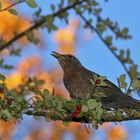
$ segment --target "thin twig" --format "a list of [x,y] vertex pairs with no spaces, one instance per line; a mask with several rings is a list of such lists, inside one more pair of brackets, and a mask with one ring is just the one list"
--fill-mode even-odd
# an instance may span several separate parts
[[94,31],[95,31],[95,32],[99,37],[105,45],[114,56],[120,63],[130,78],[131,81],[132,79],[132,78],[129,72],[129,71],[125,65],[120,59],[118,56],[111,48],[106,42],[105,40],[95,27],[92,25],[90,23],[83,15],[79,13],[79,15],[90,28]]
[[27,32],[33,31],[34,30],[42,26],[47,20],[46,21],[47,17],[53,16],[51,17],[54,17],[61,15],[60,14],[69,10],[80,4],[82,4],[82,3],[87,1],[85,0],[81,0],[80,2],[80,0],[76,2],[70,5],[69,5],[66,7],[62,9],[61,9],[58,11],[52,14],[46,16],[38,21],[33,25],[24,31],[18,34],[10,40],[4,44],[0,46],[0,51],[1,51],[6,48],[10,46],[11,44],[12,46],[12,42],[13,43],[27,34]]
[[5,8],[1,9],[0,12],[5,11],[14,6],[23,2],[25,2],[25,0],[21,0],[21,1],[14,3],[10,5]]

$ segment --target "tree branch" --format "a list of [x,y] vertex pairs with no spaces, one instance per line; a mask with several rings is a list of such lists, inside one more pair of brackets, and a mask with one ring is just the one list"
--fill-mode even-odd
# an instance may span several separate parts
[[33,31],[34,30],[38,28],[44,24],[47,20],[46,19],[51,16],[54,17],[58,16],[62,13],[67,11],[73,8],[78,5],[84,3],[82,2],[86,2],[86,0],[80,0],[82,1],[79,0],[74,3],[62,9],[61,9],[58,11],[52,14],[48,15],[44,17],[38,21],[33,25],[23,32],[22,32],[18,34],[9,41],[4,44],[0,46],[0,51],[1,51],[6,48],[10,46],[11,44],[12,46],[12,42],[13,43],[27,34],[27,32]]
[[[138,112],[137,110],[135,113],[131,113],[135,110],[134,109],[130,109],[132,110],[129,110],[129,114],[127,111],[127,115],[117,116],[116,114],[112,114],[108,113],[102,116],[101,120],[103,121],[101,122],[119,122],[131,120],[140,120],[140,111]],[[54,121],[58,120],[72,122],[79,122],[83,123],[81,122],[91,123],[91,119],[87,118],[89,117],[84,118],[86,117],[77,118],[73,118],[69,115],[62,118],[55,118],[54,114],[53,116],[50,117],[50,120]],[[24,113],[27,115],[31,115],[46,117],[48,115],[47,112],[35,111],[30,110]]]
[[129,72],[129,71],[125,65],[120,59],[117,55],[106,42],[105,40],[95,27],[92,25],[90,23],[82,14],[78,13],[79,15],[88,26],[94,31],[95,31],[95,32],[99,37],[101,40],[105,45],[108,49],[120,63],[130,78],[132,81],[132,77]]
[[10,5],[5,8],[1,9],[0,12],[2,12],[7,10],[12,7],[25,1],[26,0],[21,0],[18,2],[14,3]]

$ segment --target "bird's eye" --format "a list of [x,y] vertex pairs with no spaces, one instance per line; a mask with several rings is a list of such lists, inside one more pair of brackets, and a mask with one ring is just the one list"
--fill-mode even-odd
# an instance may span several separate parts
[[71,60],[72,56],[73,55],[68,55],[68,59],[69,57]]

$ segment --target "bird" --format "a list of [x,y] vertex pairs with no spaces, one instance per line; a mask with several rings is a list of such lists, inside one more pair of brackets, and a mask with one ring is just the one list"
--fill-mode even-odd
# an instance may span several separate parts
[[100,92],[104,93],[105,97],[104,95],[101,99],[101,102],[103,107],[108,109],[112,108],[116,109],[120,108],[133,109],[140,109],[140,101],[131,97],[131,96],[124,94],[120,88],[118,87],[113,83],[107,79],[104,80],[104,82],[108,85],[106,86],[97,86],[92,84],[91,79],[93,79],[94,76],[98,77],[102,76],[85,68],[78,59],[74,56],[70,54],[62,54],[53,51],[51,55],[57,59],[62,68],[63,72],[63,82],[70,95],[71,98],[86,99],[91,99],[95,96],[92,95],[98,94]]

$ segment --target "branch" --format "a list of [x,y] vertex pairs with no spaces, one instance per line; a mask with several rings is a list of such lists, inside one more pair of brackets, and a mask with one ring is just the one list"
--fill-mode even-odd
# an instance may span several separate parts
[[120,63],[130,78],[132,81],[132,77],[129,72],[126,66],[125,65],[120,59],[117,55],[106,42],[105,40],[95,27],[92,25],[90,23],[82,14],[78,13],[79,15],[88,26],[94,31],[95,31],[95,32],[99,37],[105,45],[114,56]]
[[[94,124],[96,129],[98,126],[98,124],[102,124],[104,122],[118,122],[130,120],[140,120],[140,109],[136,109],[132,106],[130,104],[129,108],[125,108],[119,107],[113,109],[109,109],[113,106],[109,107],[103,107],[100,101],[96,101],[96,99],[72,99],[68,100],[49,92],[47,89],[42,90],[44,91],[37,90],[37,95],[30,98],[31,99],[25,100],[25,97],[19,96],[17,96],[20,92],[16,92],[16,90],[8,91],[6,91],[6,87],[3,86],[6,86],[1,84],[1,92],[6,92],[3,97],[0,101],[0,119],[6,121],[13,119],[23,119],[22,115],[25,114],[34,116],[34,118],[43,117],[48,121],[53,121],[60,120],[66,122],[75,122],[86,123],[90,123]],[[29,90],[30,91],[28,86],[30,86],[31,80],[25,83],[26,87],[26,92],[27,94]],[[19,90],[21,87],[21,92],[23,92],[24,90],[23,85],[20,85]],[[5,78],[1,76],[1,80],[5,80]],[[37,88],[36,84],[34,86]],[[16,93],[15,95],[13,94]]]
[[48,17],[53,16],[51,17],[56,17],[63,13],[64,12],[65,12],[73,8],[78,5],[83,4],[81,3],[86,2],[86,0],[82,0],[80,1],[81,0],[77,1],[74,3],[62,9],[61,9],[58,11],[52,14],[50,14],[44,17],[38,21],[33,25],[23,32],[22,32],[18,34],[9,41],[4,44],[0,46],[0,51],[1,51],[6,48],[10,46],[11,44],[12,46],[12,42],[13,43],[27,34],[27,32],[33,31],[34,30],[38,28],[44,24],[47,20]]
[[[140,120],[140,111],[135,111],[135,113],[133,113],[134,109],[130,109],[132,110],[128,110],[130,111],[126,113],[128,113],[127,115],[117,116],[116,114],[112,114],[108,113],[104,115],[101,117],[102,123],[105,122],[119,122],[131,120]],[[87,117],[76,118],[72,118],[70,115],[64,117],[56,118],[55,117],[53,114],[50,118],[50,120],[54,121],[58,120],[63,121],[74,122],[78,122],[83,123],[83,122],[87,123],[91,123],[91,119],[90,119]],[[24,113],[27,115],[32,115],[45,117],[50,114],[47,114],[47,112],[39,111],[35,111],[29,110],[28,111]],[[69,114],[69,112],[67,113]]]
[[18,2],[14,3],[10,5],[5,8],[1,9],[0,12],[6,11],[8,9],[12,7],[25,1],[26,0],[21,0]]

